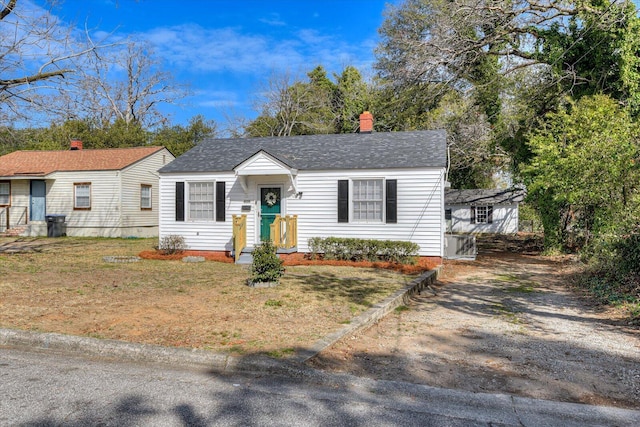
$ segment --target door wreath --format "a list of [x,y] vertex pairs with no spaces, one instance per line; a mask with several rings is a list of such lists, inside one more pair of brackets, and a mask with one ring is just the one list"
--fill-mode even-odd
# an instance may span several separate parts
[[277,194],[273,192],[267,192],[265,196],[265,200],[266,204],[270,207],[274,206],[278,201]]

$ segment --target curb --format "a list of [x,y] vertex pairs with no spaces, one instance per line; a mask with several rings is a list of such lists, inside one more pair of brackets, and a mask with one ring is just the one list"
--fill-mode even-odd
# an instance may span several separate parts
[[379,303],[374,305],[359,316],[352,320],[350,324],[335,332],[319,340],[310,348],[297,351],[295,355],[289,359],[300,363],[304,363],[346,336],[354,334],[369,327],[381,319],[392,310],[401,305],[409,302],[411,296],[417,294],[434,283],[441,271],[441,266],[435,269],[425,272],[408,284],[405,288],[398,291],[388,297]]
[[139,344],[116,340],[90,338],[54,333],[44,333],[0,328],[0,346],[27,348],[34,350],[60,352],[80,356],[90,356],[136,362],[148,362],[174,365],[178,364],[205,367],[212,372],[227,373],[251,373],[260,372],[278,373],[296,377],[313,375],[314,369],[306,367],[303,363],[346,336],[355,333],[372,325],[398,306],[409,302],[411,296],[430,286],[437,278],[440,268],[424,273],[405,287],[385,299],[354,319],[350,324],[318,341],[311,348],[298,350],[293,357],[281,360],[270,358],[266,356],[250,356],[236,357],[204,350],[167,347],[148,344]]

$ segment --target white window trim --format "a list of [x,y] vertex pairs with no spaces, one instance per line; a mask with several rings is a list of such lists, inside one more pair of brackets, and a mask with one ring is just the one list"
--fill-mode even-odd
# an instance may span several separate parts
[[[185,196],[185,201],[186,217],[187,221],[192,222],[215,222],[215,200],[216,180],[195,180],[193,181],[186,181]],[[191,186],[194,184],[212,184],[212,198],[211,202],[212,206],[210,218],[192,218],[191,202]]]
[[[74,210],[91,210],[92,206],[92,183],[88,182],[79,182],[74,184]],[[78,198],[77,191],[80,186],[84,187],[88,187],[88,206],[78,206]]]
[[[489,218],[488,213],[488,206],[484,205],[480,205],[482,206],[475,206],[475,220],[476,224],[489,224],[488,219]],[[484,219],[480,221],[480,215],[481,217],[479,210],[483,210],[485,212],[481,215],[483,215]]]
[[[375,176],[377,177],[366,177],[350,178],[349,183],[349,207],[350,223],[373,224],[384,224],[386,216],[386,177]],[[356,202],[354,195],[354,181],[381,181],[381,201],[380,199],[381,207],[381,218],[373,220],[363,219],[356,219],[354,206]]]

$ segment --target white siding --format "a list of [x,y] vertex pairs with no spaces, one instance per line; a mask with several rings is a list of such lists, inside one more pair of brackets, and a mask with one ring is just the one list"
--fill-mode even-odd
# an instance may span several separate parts
[[[298,214],[298,249],[303,252],[308,252],[308,239],[312,237],[328,237],[332,236],[389,240],[412,241],[420,246],[420,256],[442,256],[443,238],[443,172],[439,169],[416,170],[406,169],[404,170],[373,170],[314,172],[302,172],[298,175],[297,188],[303,194],[302,198],[289,200],[287,213]],[[366,178],[397,179],[397,224],[375,223],[357,223],[352,220],[353,216],[350,211],[350,223],[337,223],[337,181],[341,179],[363,179]],[[350,194],[350,210],[353,198]]]
[[[257,242],[258,218],[256,214],[260,205],[258,198],[259,185],[279,185],[283,187],[283,215],[298,215],[298,251],[308,252],[308,239],[312,237],[346,237],[412,241],[420,246],[420,256],[443,256],[443,208],[444,192],[443,188],[444,170],[435,168],[422,170],[408,169],[383,170],[315,171],[300,171],[297,177],[297,191],[302,192],[302,196],[296,196],[288,176],[284,175],[254,176],[247,177],[247,194],[232,173],[176,175],[164,174],[160,180],[161,199],[160,222],[160,237],[175,234],[182,235],[191,249],[202,250],[232,250],[232,225],[231,218],[233,214],[246,213],[248,221],[247,240],[250,245]],[[397,224],[373,223],[337,223],[337,181],[343,179],[358,179],[363,178],[397,179]],[[184,222],[175,222],[175,181],[187,182],[191,180],[225,181],[227,194],[226,201],[226,222],[191,222],[186,217]],[[242,212],[243,205],[252,207],[249,212]]]
[[471,224],[471,206],[467,205],[447,205],[445,209],[451,209],[451,222],[450,231],[456,233],[489,233],[512,234],[518,232],[518,204],[511,205],[493,205],[492,223],[479,223]]
[[[10,183],[10,203],[11,205],[9,209],[10,215],[9,221],[10,226],[21,224],[23,225],[28,222],[29,215],[30,195],[30,180],[12,180]],[[6,217],[2,219],[1,223],[5,225]],[[0,207],[0,211],[2,211],[4,207]],[[49,187],[50,183],[47,183],[47,188]]]
[[[121,225],[120,233],[122,237],[132,236],[145,237],[158,236],[159,200],[159,180],[157,171],[166,163],[170,162],[174,157],[168,150],[164,149],[122,170],[121,176],[121,192],[122,196]],[[140,204],[141,184],[151,185],[152,205],[152,210],[142,210]]]
[[[54,181],[48,189],[47,196],[47,214],[66,214],[67,232],[69,236],[121,237],[120,180],[121,171],[84,171],[82,172],[63,172],[55,173],[50,176]],[[91,210],[74,210],[74,183],[91,183]]]
[[[67,234],[73,236],[127,237],[129,236],[148,237],[158,236],[159,192],[159,180],[157,170],[175,158],[168,150],[163,149],[121,171],[101,171],[59,172],[49,175],[46,180],[46,214],[62,214],[66,216]],[[30,207],[30,180],[11,180],[11,224],[18,224],[18,215],[24,215],[23,207]],[[74,183],[91,183],[91,210],[74,210]],[[152,185],[152,210],[140,210],[140,190],[141,184]],[[31,223],[32,227],[32,234],[46,234],[46,224],[43,222]],[[27,219],[30,214],[27,208]]]
[[236,169],[246,174],[252,172],[265,174],[266,173],[270,174],[275,173],[282,173],[286,168],[285,166],[279,163],[274,159],[263,153],[259,153],[241,164]]
[[[242,189],[239,183],[235,183],[235,175],[231,172],[221,174],[201,174],[173,176],[163,175],[160,179],[160,221],[159,232],[160,238],[169,235],[180,235],[184,237],[189,249],[196,250],[225,250],[230,251],[232,247],[232,213],[240,213],[242,201]],[[211,182],[225,181],[226,201],[226,214],[224,222],[208,221],[193,221],[188,218],[188,181]],[[175,182],[185,182],[185,221],[175,221]]]

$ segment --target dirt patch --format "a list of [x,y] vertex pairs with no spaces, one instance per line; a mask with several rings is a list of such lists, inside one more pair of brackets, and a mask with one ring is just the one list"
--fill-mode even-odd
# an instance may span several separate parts
[[[105,255],[115,259],[128,259],[149,250],[156,242],[150,239],[96,239],[63,238],[59,239],[33,239],[22,245],[22,253],[0,253],[0,327],[124,340],[133,342],[206,349],[239,355],[263,353],[278,357],[290,355],[297,349],[310,347],[319,339],[340,329],[354,317],[410,282],[414,276],[399,274],[393,271],[337,266],[289,266],[279,286],[269,288],[251,288],[247,287],[248,269],[211,254],[208,258],[223,262],[183,262],[181,258],[194,254],[184,252],[175,260],[158,260],[142,259],[137,262],[104,262]],[[9,247],[10,239],[0,239],[0,244]]]
[[406,381],[441,387],[481,392],[507,393],[536,398],[633,408],[640,408],[640,336],[638,329],[628,325],[621,313],[593,305],[570,290],[569,279],[578,266],[571,257],[546,257],[500,252],[500,242],[481,242],[485,249],[476,262],[446,262],[442,277],[435,287],[437,295],[427,291],[415,296],[408,307],[401,308],[361,334],[346,338],[311,361],[311,365],[323,369],[382,379]]

